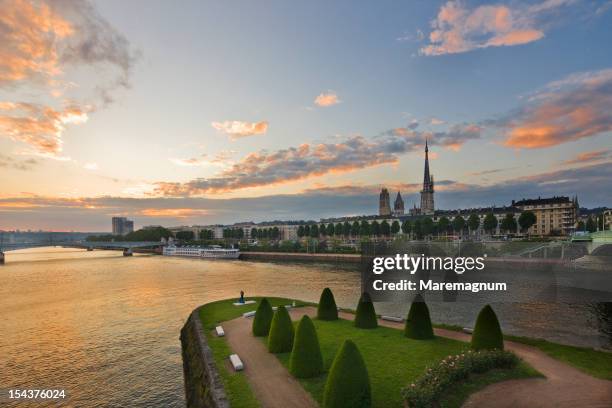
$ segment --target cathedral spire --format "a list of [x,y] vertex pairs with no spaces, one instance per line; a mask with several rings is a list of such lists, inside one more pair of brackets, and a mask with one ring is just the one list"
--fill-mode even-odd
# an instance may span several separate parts
[[431,183],[429,166],[428,153],[428,141],[426,138],[425,153],[425,162],[424,173],[423,188],[424,190],[428,190],[428,188]]

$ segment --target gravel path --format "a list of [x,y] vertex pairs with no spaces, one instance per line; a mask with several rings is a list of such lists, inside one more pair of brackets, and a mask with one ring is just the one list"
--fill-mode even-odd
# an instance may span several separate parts
[[[493,384],[471,395],[463,407],[477,407],[514,408],[531,407],[536,408],[553,407],[557,408],[574,407],[612,407],[612,381],[596,379],[564,363],[550,357],[538,349],[524,344],[506,341],[505,348],[514,352],[524,360],[543,374],[547,378],[512,380]],[[239,355],[245,364],[245,373],[256,396],[264,407],[280,408],[287,407],[305,408],[318,406],[310,396],[273,355],[269,353],[261,340],[252,336],[251,331],[252,320],[241,317],[224,323],[227,339],[232,350]],[[471,338],[469,334],[441,329],[435,329],[435,335],[469,342]],[[303,315],[316,316],[316,310],[313,306],[290,310],[291,319],[298,320]],[[403,329],[402,323],[379,320],[381,326]],[[353,314],[340,311],[340,317],[349,320],[354,318]]]

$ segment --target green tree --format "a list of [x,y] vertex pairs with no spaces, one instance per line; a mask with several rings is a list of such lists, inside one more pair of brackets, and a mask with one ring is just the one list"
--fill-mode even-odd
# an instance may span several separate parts
[[320,298],[317,311],[317,318],[320,320],[338,320],[338,312],[336,303],[332,292],[329,288],[325,288],[322,292]]
[[494,214],[491,212],[485,216],[483,223],[483,229],[490,234],[494,233],[496,229],[498,223],[497,219]]
[[411,305],[406,321],[405,326],[404,333],[406,337],[416,339],[430,339],[434,338],[434,335],[428,308],[423,298],[420,294],[417,294]]
[[381,235],[381,227],[379,223],[375,220],[370,224],[370,235],[376,236],[376,237]]
[[323,399],[323,408],[368,408],[372,406],[371,387],[368,372],[362,356],[354,342],[350,340],[345,340],[334,359],[325,385]]
[[327,228],[325,224],[320,224],[319,229],[319,234],[324,237],[328,235]]
[[535,214],[531,211],[523,211],[520,215],[518,221],[522,231],[527,232],[531,226],[532,226],[537,222],[537,218]]
[[583,221],[579,221],[576,228],[579,231],[585,231],[585,223]]
[[[252,239],[256,239],[257,238],[258,230],[257,228],[252,228],[251,231],[250,235]],[[300,236],[300,232],[298,228],[298,236]],[[303,229],[302,232],[303,234]]]
[[448,231],[450,225],[450,221],[449,220],[446,216],[442,216],[439,220],[437,224],[439,233],[440,232],[442,232],[446,235]]
[[387,221],[385,220],[383,220],[380,225],[380,231],[383,236],[388,237],[391,233],[391,227]]
[[594,220],[591,216],[589,216],[586,223],[586,230],[591,233],[596,231],[597,230],[597,226],[595,221]]
[[413,231],[417,239],[419,240],[423,239],[424,232],[423,231],[422,222],[420,219],[416,219],[413,226]]
[[470,232],[474,232],[478,230],[478,228],[480,225],[480,220],[478,215],[473,213],[469,216],[467,224],[468,224],[468,228],[470,229]]
[[502,219],[501,226],[500,226],[502,230],[506,231],[506,233],[512,233],[516,232],[517,227],[517,223],[514,217],[514,213],[507,213],[503,220]]
[[[352,228],[350,223],[347,221],[345,221],[342,229],[344,236],[346,237],[350,236],[352,232]],[[357,225],[357,234],[358,232],[358,223]]]
[[304,315],[298,324],[296,331],[292,350],[289,363],[289,370],[296,378],[310,378],[315,377],[322,373],[324,369],[322,356],[317,334],[314,326],[311,320],[308,316]]
[[354,322],[355,327],[366,329],[376,328],[378,326],[376,313],[370,296],[367,292],[364,292],[360,298],[357,308],[355,317]]
[[359,230],[361,236],[368,236],[371,234],[371,230],[370,225],[366,220],[362,220]]
[[351,227],[351,234],[352,236],[356,236],[360,235],[360,225],[358,221],[354,221]]
[[180,231],[176,233],[176,238],[183,241],[190,241],[194,239],[194,232],[192,231]]
[[429,217],[425,217],[422,221],[422,229],[423,235],[428,236],[432,234],[434,229],[434,225],[433,220]]
[[344,233],[344,231],[342,223],[337,223],[334,230],[336,236],[342,236]]
[[466,223],[464,218],[460,215],[457,215],[453,220],[453,230],[461,235],[462,235]]
[[406,220],[402,223],[401,228],[402,232],[405,234],[410,234],[412,230],[412,225],[410,221],[408,220]]
[[335,235],[335,227],[333,223],[331,223],[327,226],[326,231],[327,235],[331,237]]
[[400,230],[400,223],[396,220],[395,219],[391,225],[391,233],[394,235],[398,234]]
[[273,317],[273,310],[267,298],[263,298],[259,304],[253,321],[252,330],[254,336],[263,337],[269,334],[271,322]]
[[283,306],[279,306],[274,314],[271,324],[268,340],[268,350],[273,353],[283,353],[292,351],[294,336],[294,328],[290,317],[285,307]]
[[490,305],[486,305],[480,312],[477,318],[472,337],[471,343],[471,347],[476,350],[489,349],[504,349],[503,336],[497,316]]
[[310,237],[314,238],[318,238],[319,236],[319,230],[317,224],[314,224],[310,226]]

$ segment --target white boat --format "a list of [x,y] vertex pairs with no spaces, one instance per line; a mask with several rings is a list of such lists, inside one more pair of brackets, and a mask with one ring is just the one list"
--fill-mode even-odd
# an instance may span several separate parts
[[178,246],[170,245],[164,247],[162,252],[164,256],[177,256],[192,257],[212,259],[235,259],[239,258],[240,250],[231,248],[223,248],[216,245],[208,247],[190,246]]

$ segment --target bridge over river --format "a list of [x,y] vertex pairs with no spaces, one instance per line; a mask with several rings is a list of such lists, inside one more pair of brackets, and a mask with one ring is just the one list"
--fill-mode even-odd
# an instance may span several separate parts
[[11,243],[7,243],[0,241],[0,264],[5,264],[5,253],[9,251],[32,248],[41,247],[58,246],[70,248],[80,248],[92,251],[96,249],[113,250],[122,250],[124,256],[129,256],[133,255],[133,250],[137,248],[156,248],[165,245],[159,241],[125,242],[94,242],[82,240],[71,240],[55,241],[51,239],[48,241]]

